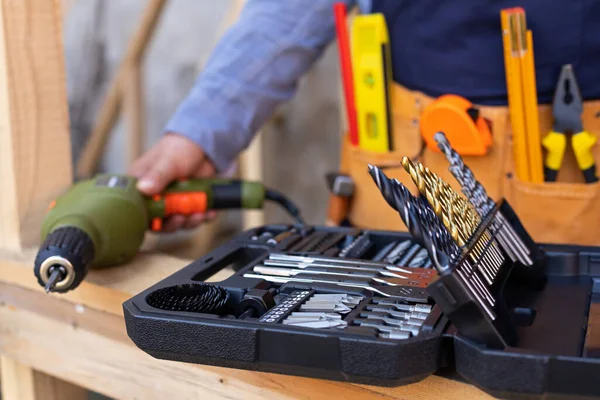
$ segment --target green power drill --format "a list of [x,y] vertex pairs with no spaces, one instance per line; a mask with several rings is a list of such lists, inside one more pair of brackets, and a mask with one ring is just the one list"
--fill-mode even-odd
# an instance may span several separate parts
[[91,267],[105,267],[127,262],[136,255],[148,230],[161,231],[163,218],[176,214],[185,215],[219,209],[261,209],[265,200],[276,202],[285,208],[300,224],[304,224],[297,207],[280,193],[265,188],[262,183],[236,180],[214,179],[186,180],[173,182],[158,196],[146,196],[136,188],[136,179],[128,176],[115,174],[102,174],[93,178],[76,183],[63,195],[51,203],[42,225],[42,243],[34,263],[34,272],[40,285],[44,286],[47,293],[51,291],[63,293],[76,288],[83,280]]

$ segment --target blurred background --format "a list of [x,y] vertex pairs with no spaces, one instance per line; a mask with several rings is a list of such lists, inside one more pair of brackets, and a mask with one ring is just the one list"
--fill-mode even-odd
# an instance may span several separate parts
[[[333,41],[321,59],[300,83],[297,94],[291,102],[282,105],[275,116],[263,129],[253,144],[260,143],[262,156],[249,167],[262,171],[263,182],[290,197],[298,204],[309,223],[324,223],[328,198],[324,174],[338,168],[340,139],[339,88],[337,50]],[[193,84],[224,29],[234,21],[244,2],[236,0],[166,0],[141,62],[143,122],[143,151],[149,148],[159,139],[163,127]],[[64,35],[74,166],[79,159],[90,133],[99,120],[99,111],[106,98],[107,91],[124,57],[131,40],[152,0],[109,1],[105,0],[64,0]],[[242,212],[234,211],[221,214],[217,220],[194,231],[158,237],[158,246],[161,250],[187,258],[196,258],[244,228]],[[98,160],[96,172],[125,172],[128,164],[126,124],[121,115],[111,131],[104,152]],[[288,223],[292,220],[276,206],[268,204],[264,212],[264,223]]]

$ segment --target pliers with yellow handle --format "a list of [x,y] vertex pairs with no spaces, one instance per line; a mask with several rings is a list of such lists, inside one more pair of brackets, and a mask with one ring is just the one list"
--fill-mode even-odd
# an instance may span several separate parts
[[572,146],[578,164],[583,173],[586,182],[590,183],[598,181],[595,162],[592,151],[597,139],[595,135],[585,130],[582,121],[583,101],[571,64],[563,65],[554,96],[553,105],[553,115],[554,119],[552,131],[543,139],[542,144],[547,150],[544,168],[545,181],[550,182],[556,181],[559,170],[562,164],[566,145],[566,137],[567,133],[572,133]]

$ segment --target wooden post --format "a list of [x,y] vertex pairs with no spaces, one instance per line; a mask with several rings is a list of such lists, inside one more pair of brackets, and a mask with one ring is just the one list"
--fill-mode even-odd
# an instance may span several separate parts
[[2,191],[0,198],[0,248],[17,251],[38,243],[40,222],[48,204],[72,183],[71,153],[62,30],[61,2],[57,0],[0,0],[0,148],[2,152],[0,159],[0,187]]
[[2,400],[61,400],[65,399],[72,400],[88,400],[88,390],[53,377],[38,371],[33,370],[27,366],[6,357],[0,355],[0,360],[2,376]]
[[108,92],[97,117],[97,122],[81,154],[76,171],[78,177],[88,177],[92,174],[103,151],[110,132],[119,116],[123,99],[123,87],[131,65],[139,65],[155,30],[167,0],[151,0],[144,11],[138,28],[129,44],[125,56],[110,85]]
[[127,127],[127,167],[131,166],[143,152],[145,140],[145,120],[143,88],[143,82],[141,70],[141,66],[139,62],[130,62],[126,71],[125,78],[123,82],[124,92],[124,114]]

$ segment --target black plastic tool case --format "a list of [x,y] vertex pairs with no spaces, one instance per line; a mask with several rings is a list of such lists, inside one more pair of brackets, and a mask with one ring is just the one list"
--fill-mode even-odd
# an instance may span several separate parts
[[[514,347],[499,348],[464,337],[444,315],[432,299],[428,300],[434,307],[418,335],[404,340],[380,338],[374,328],[350,325],[343,329],[319,329],[261,322],[256,318],[239,319],[233,316],[167,311],[151,307],[147,301],[149,295],[162,288],[198,282],[227,267],[237,271],[225,281],[213,283],[226,289],[233,301],[239,301],[248,290],[275,288],[274,294],[312,289],[322,293],[347,293],[365,296],[364,300],[343,318],[351,320],[377,295],[368,290],[323,284],[289,283],[281,285],[242,277],[271,253],[285,252],[286,240],[274,246],[255,240],[265,231],[275,234],[292,228],[285,225],[271,225],[243,232],[227,243],[124,303],[124,311],[128,335],[138,347],[156,358],[202,364],[386,386],[397,386],[421,380],[432,374],[440,374],[467,381],[495,396],[503,398],[600,398],[600,357],[585,346],[589,307],[600,291],[596,277],[600,277],[600,248],[547,245],[538,246],[544,251],[543,267],[547,275],[547,283],[540,289],[508,282],[503,288],[506,298],[512,299],[519,340]],[[368,259],[390,242],[412,239],[408,232],[360,231],[371,239],[373,245],[361,258]],[[350,228],[313,227],[316,231],[339,232],[356,236],[357,230]],[[411,288],[413,295],[427,294],[427,288]],[[286,296],[280,295],[275,297],[280,304]]]

